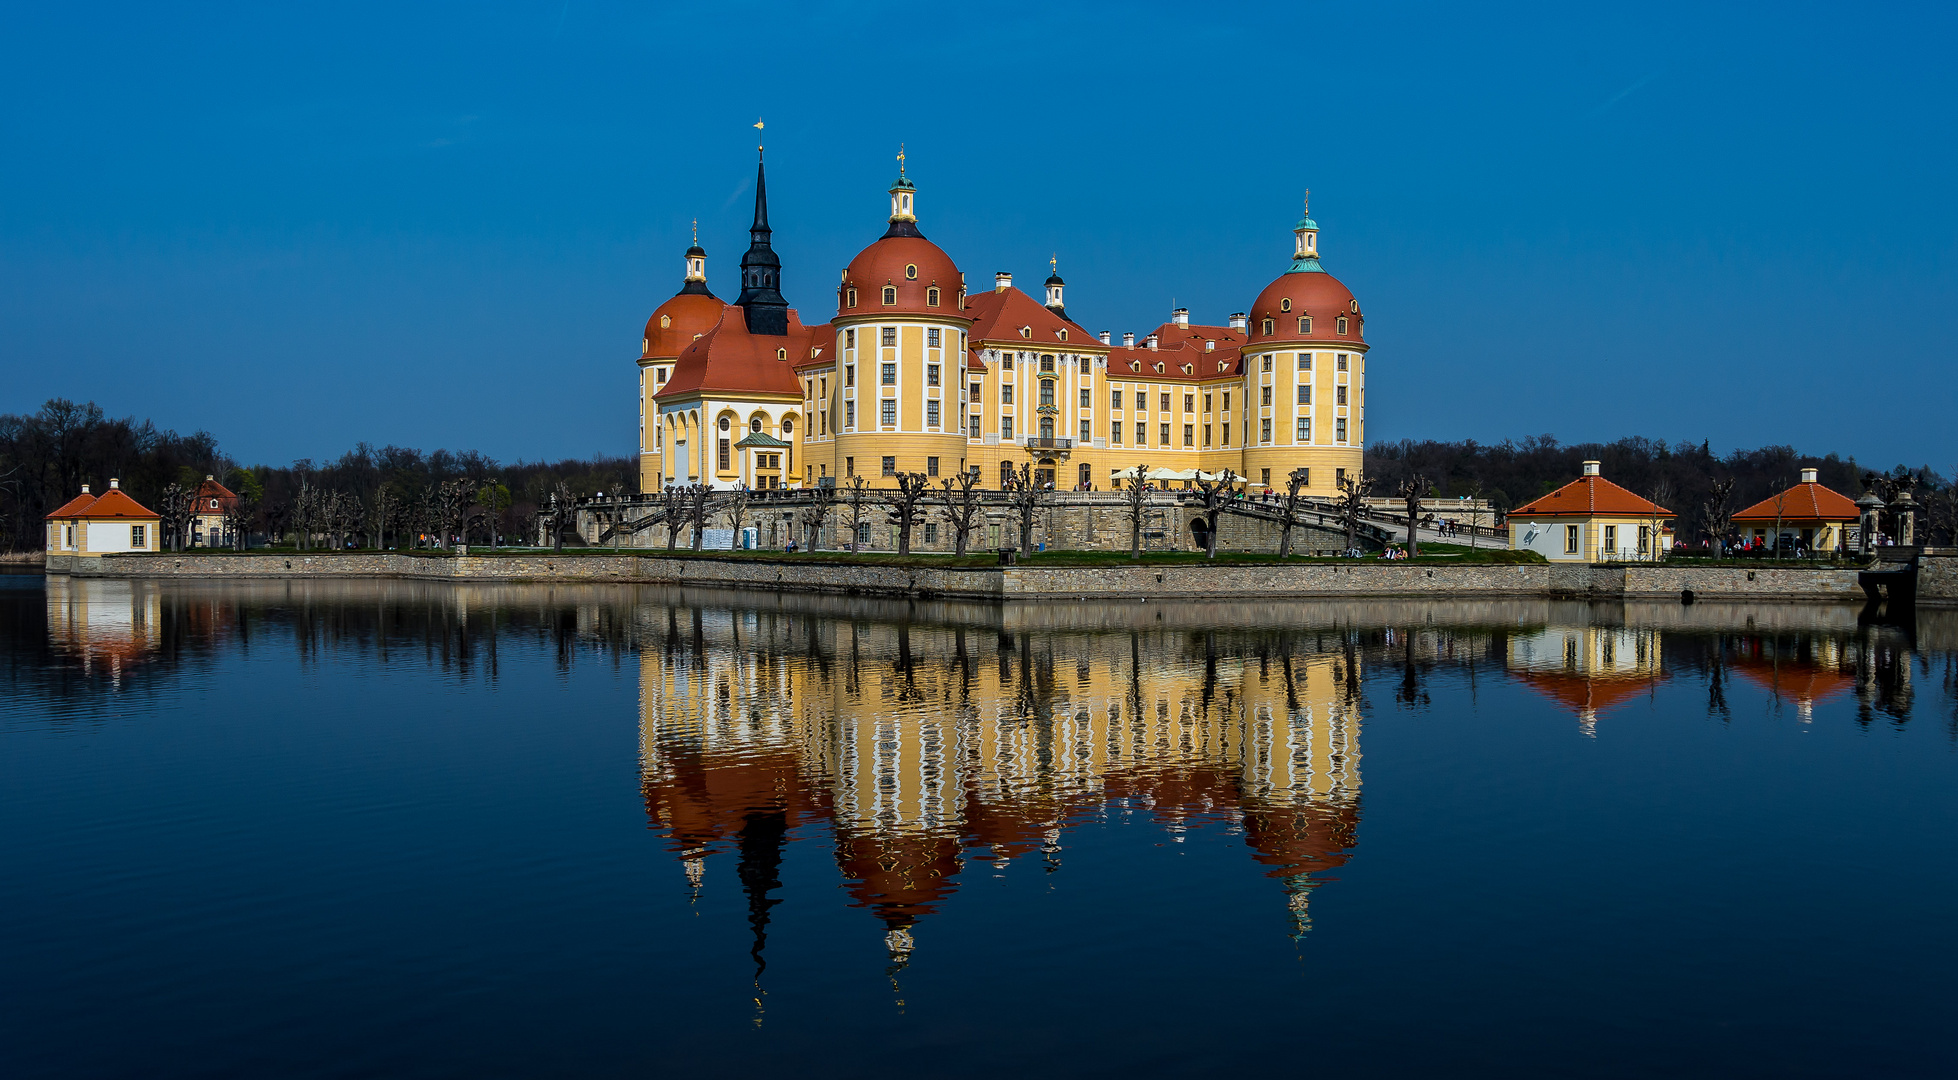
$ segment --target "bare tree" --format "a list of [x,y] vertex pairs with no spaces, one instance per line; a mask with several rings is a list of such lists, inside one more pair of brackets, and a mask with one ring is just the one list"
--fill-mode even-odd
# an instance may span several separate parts
[[737,547],[740,543],[744,524],[752,497],[751,493],[745,485],[739,485],[725,498],[721,508],[723,514],[734,534],[734,542]]
[[1223,505],[1233,494],[1236,482],[1240,479],[1233,471],[1226,469],[1221,473],[1206,478],[1200,471],[1194,481],[1203,506],[1203,515],[1206,526],[1206,558],[1214,559],[1217,548],[1218,521]]
[[1281,535],[1278,555],[1281,559],[1289,557],[1292,530],[1297,523],[1296,517],[1298,509],[1303,501],[1303,491],[1308,482],[1309,470],[1299,467],[1287,475],[1284,501],[1282,505]]
[[452,538],[460,532],[467,510],[473,499],[477,487],[474,480],[465,477],[442,481],[435,493],[435,505],[439,531],[438,546],[448,547]]
[[687,520],[693,531],[691,547],[694,551],[702,550],[705,532],[711,511],[712,488],[705,484],[695,483],[687,488]]
[[386,550],[388,531],[395,523],[402,509],[402,502],[390,486],[385,484],[376,490],[369,504],[369,511],[376,539],[375,547]]
[[982,506],[978,484],[978,474],[971,470],[964,470],[940,481],[944,501],[941,510],[953,534],[956,555],[966,555],[970,533],[975,526]]
[[873,498],[868,492],[869,482],[861,475],[852,475],[848,480],[848,492],[847,499],[850,510],[851,532],[850,551],[857,551],[863,535],[862,520],[866,504]]
[[1006,477],[1006,488],[1009,500],[1015,511],[1020,527],[1020,547],[1022,551],[1031,551],[1035,515],[1039,507],[1045,504],[1048,493],[1035,479],[1031,463],[1024,463]]
[[1148,465],[1139,462],[1134,468],[1134,474],[1124,489],[1124,507],[1131,529],[1131,559],[1140,559],[1141,543],[1149,505],[1147,479]]
[[1717,550],[1724,547],[1731,525],[1732,508],[1730,502],[1736,480],[1731,478],[1714,481],[1711,486],[1711,492],[1703,504],[1702,519],[1711,541]]
[[1373,478],[1361,474],[1350,477],[1340,478],[1337,484],[1339,493],[1337,503],[1344,524],[1346,545],[1349,550],[1357,549],[1358,543],[1358,530],[1359,524],[1366,511],[1366,500],[1374,484]]
[[160,500],[158,513],[163,534],[168,540],[168,550],[183,551],[190,523],[194,516],[196,497],[195,492],[173,482],[165,487]]
[[1433,491],[1433,484],[1428,478],[1415,474],[1402,481],[1396,488],[1396,495],[1403,500],[1407,516],[1408,544],[1409,557],[1419,556],[1418,527],[1422,500]]
[[[1675,488],[1670,478],[1662,476],[1653,486],[1649,496],[1654,505],[1662,509],[1675,497]],[[1652,559],[1655,563],[1660,560],[1662,552],[1660,546],[1664,516],[1655,514],[1651,528],[1650,543]]]
[[815,551],[819,549],[822,530],[835,501],[834,487],[829,486],[819,486],[807,492],[812,503],[802,513],[801,523],[809,536],[808,550]]
[[536,513],[537,521],[548,529],[551,546],[554,552],[562,552],[564,525],[576,512],[568,484],[560,480],[555,485],[546,502]]
[[678,535],[685,529],[690,498],[688,487],[675,485],[666,487],[660,494],[663,511],[663,524],[667,532],[666,550],[673,551],[676,547]]
[[248,546],[249,529],[257,513],[257,500],[241,489],[223,509],[223,519],[232,539],[233,551],[244,551]]
[[887,518],[897,529],[897,552],[901,555],[909,555],[912,528],[926,519],[921,504],[932,488],[927,474],[919,472],[901,472],[896,475],[897,489],[888,495]]

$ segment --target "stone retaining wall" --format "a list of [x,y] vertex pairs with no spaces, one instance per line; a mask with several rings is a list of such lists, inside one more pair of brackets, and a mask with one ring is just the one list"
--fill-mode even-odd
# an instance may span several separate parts
[[853,565],[787,556],[777,559],[611,555],[437,556],[401,554],[161,554],[94,557],[51,555],[47,572],[82,577],[263,579],[380,577],[424,580],[614,582],[918,597],[938,596],[983,599],[1105,599],[1257,597],[1532,597],[1589,600],[1644,599],[1676,603],[1688,589],[1705,600],[1863,601],[1855,570],[1775,568],[1595,567],[1576,565],[1430,565],[1375,561],[1072,567],[948,568]]

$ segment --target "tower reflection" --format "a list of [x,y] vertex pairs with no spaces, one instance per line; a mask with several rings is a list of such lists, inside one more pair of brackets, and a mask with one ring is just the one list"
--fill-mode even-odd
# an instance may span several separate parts
[[907,962],[919,924],[951,898],[969,862],[1000,872],[1023,860],[1050,872],[1061,867],[1069,828],[1111,814],[1143,817],[1173,835],[1208,824],[1242,834],[1255,861],[1283,885],[1296,937],[1310,927],[1306,900],[1319,875],[1342,864],[1354,843],[1359,811],[1359,656],[1354,649],[1293,656],[1280,638],[1208,631],[1016,632],[913,621],[880,622],[749,610],[667,607],[640,621],[642,788],[649,816],[697,889],[711,851],[734,851],[749,907],[758,977],[783,847],[806,825],[828,834],[847,894],[881,921],[893,966]]

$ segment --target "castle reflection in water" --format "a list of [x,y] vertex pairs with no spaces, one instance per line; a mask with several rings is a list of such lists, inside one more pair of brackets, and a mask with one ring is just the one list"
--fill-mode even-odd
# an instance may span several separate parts
[[818,824],[834,836],[835,858],[854,899],[882,919],[893,960],[901,962],[914,946],[913,929],[951,895],[966,861],[987,862],[996,872],[1023,858],[1058,866],[1069,824],[1108,811],[1147,815],[1172,832],[1207,823],[1241,833],[1251,857],[1281,884],[1296,933],[1304,933],[1313,875],[1338,867],[1354,844],[1360,803],[1360,660],[1353,650],[1294,654],[1277,641],[1246,651],[1243,641],[1173,630],[1007,632],[939,622],[841,620],[783,611],[670,607],[642,641],[640,712],[643,786],[649,812],[697,886],[715,849],[737,850],[759,952],[785,838],[791,829]]
[[47,579],[44,634],[31,630],[53,662],[12,667],[3,680],[45,679],[87,693],[160,683],[232,650],[289,647],[303,662],[335,652],[356,653],[378,665],[428,663],[497,681],[499,649],[543,645],[567,669],[589,650],[637,665],[637,727],[645,814],[693,888],[707,886],[715,854],[733,854],[732,882],[744,893],[760,965],[787,843],[828,840],[850,898],[881,920],[893,962],[904,962],[929,917],[952,899],[967,868],[1060,867],[1071,827],[1111,816],[1150,821],[1171,835],[1205,826],[1243,837],[1246,859],[1273,880],[1272,901],[1298,936],[1309,929],[1308,896],[1355,852],[1361,815],[1361,726],[1367,710],[1426,708],[1435,674],[1499,674],[1543,696],[1591,736],[1671,683],[1692,680],[1709,716],[1729,717],[1744,694],[1808,723],[1821,703],[1853,695],[1858,723],[1910,721],[1921,680],[1947,705],[1958,686],[1958,612],[1927,612],[1905,627],[1860,623],[1855,608],[1821,605],[1596,605],[1547,601],[1170,603],[1032,606],[907,602],[618,586],[458,585],[393,581],[139,582]]

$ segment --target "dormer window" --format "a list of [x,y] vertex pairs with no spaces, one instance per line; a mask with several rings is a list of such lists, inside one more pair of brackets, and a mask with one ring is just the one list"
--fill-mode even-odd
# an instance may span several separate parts
[[670,328],[671,324],[670,316],[666,315],[662,315],[660,318],[660,328],[665,329]]
[[896,304],[896,291],[894,286],[886,285],[882,291],[882,303],[887,306]]
[[1357,315],[1358,309],[1357,299],[1349,300],[1349,310]]
[[916,280],[918,272],[916,264],[907,264],[905,268],[905,276],[907,280]]
[[777,357],[778,361],[786,361],[788,357],[786,348],[778,348],[777,353]]
[[1280,312],[1290,312],[1292,305],[1290,298],[1282,298],[1280,302]]
[[857,306],[857,291],[854,287],[846,290],[846,307],[853,308]]
[[940,290],[936,287],[932,287],[927,289],[927,305],[931,307],[936,307],[940,305]]
[[1020,334],[1024,339],[1030,339],[1032,335],[1032,330],[1030,326],[1024,326],[1018,329]]
[[1312,320],[1310,316],[1302,316],[1298,318],[1298,330],[1301,335],[1312,333]]
[[1138,372],[1141,370],[1139,361],[1131,361],[1129,365],[1132,372]]
[[1154,364],[1154,370],[1159,374],[1165,371],[1165,364],[1159,361]]
[[1181,368],[1183,374],[1188,375],[1193,374],[1193,365],[1185,364]]
[[1057,332],[1059,340],[1064,342],[1068,340],[1068,332],[1066,329],[1062,329]]
[[1274,321],[1268,318],[1261,321],[1261,334],[1268,336],[1274,334]]
[[1338,335],[1345,336],[1348,332],[1348,317],[1341,315],[1336,321],[1336,327]]

